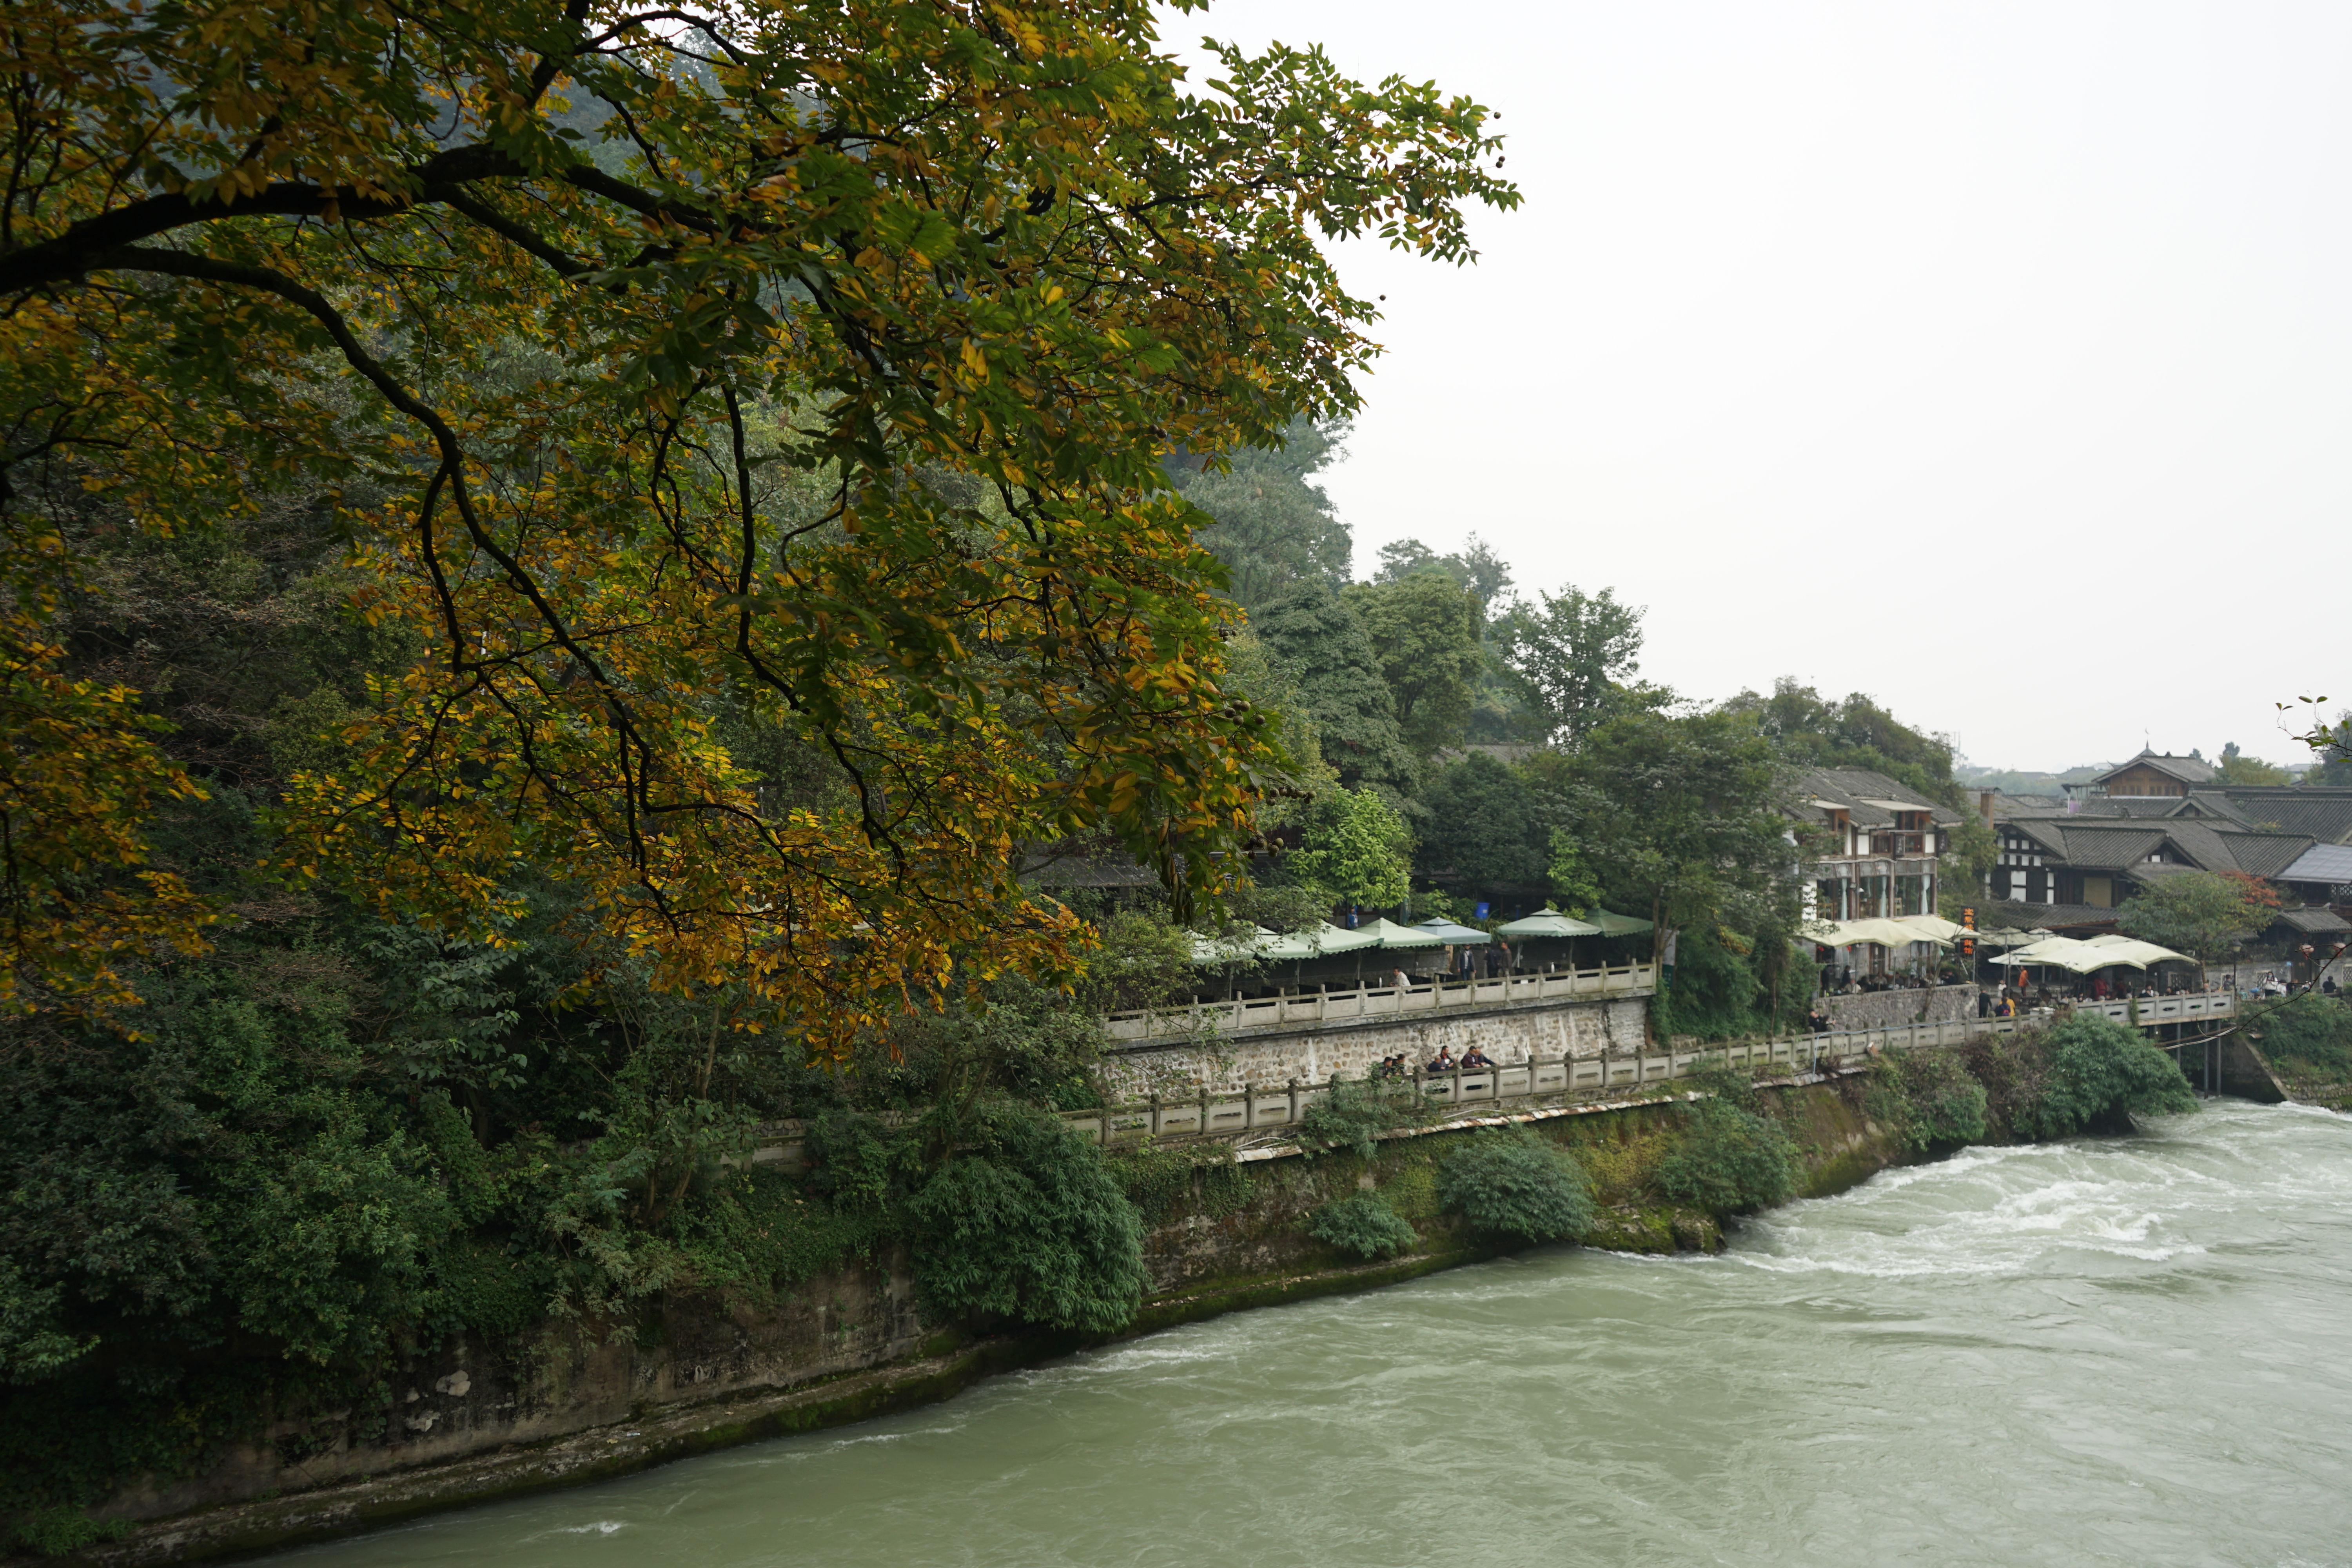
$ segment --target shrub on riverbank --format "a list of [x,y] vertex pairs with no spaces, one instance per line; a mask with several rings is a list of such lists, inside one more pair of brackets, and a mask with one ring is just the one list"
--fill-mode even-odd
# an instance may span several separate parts
[[2179,1113],[2196,1110],[2195,1095],[2173,1059],[2147,1043],[2135,1029],[2099,1016],[2078,1013],[2057,1025],[2041,1042],[2048,1061],[2036,1095],[2011,1118],[2017,1134],[2032,1142],[2057,1138],[2083,1131],[2114,1127],[2133,1116]]
[[1309,1222],[1309,1233],[1320,1240],[1369,1259],[1394,1256],[1417,1245],[1420,1238],[1415,1228],[1376,1191],[1362,1191],[1318,1210]]
[[1751,1212],[1783,1202],[1798,1185],[1799,1167],[1795,1148],[1778,1122],[1768,1114],[1736,1102],[1728,1094],[1699,1100],[1683,1109],[1688,1121],[1684,1138],[1659,1164],[1654,1180],[1660,1191],[1670,1199],[1717,1216]]
[[2339,1082],[2352,1078],[2352,1007],[2341,999],[2307,993],[2249,1010],[2242,1026],[2257,1039],[2261,1052],[2289,1078],[2325,1082]]
[[1461,1214],[1479,1231],[1539,1242],[1572,1238],[1591,1228],[1595,1215],[1590,1182],[1573,1157],[1519,1127],[1482,1131],[1446,1161],[1439,1172],[1437,1190],[1443,1206]]
[[1896,1053],[1874,1061],[1866,1109],[1874,1118],[1898,1129],[1906,1145],[1915,1152],[1953,1148],[1983,1141],[1988,1130],[1989,1094],[1986,1086],[1975,1079],[1959,1058],[1945,1051],[1914,1051]]
[[1409,1082],[1395,1080],[1342,1080],[1309,1103],[1300,1117],[1298,1142],[1307,1152],[1348,1148],[1368,1162],[1373,1156],[1379,1133],[1401,1128],[1425,1124],[1436,1118],[1436,1108]]

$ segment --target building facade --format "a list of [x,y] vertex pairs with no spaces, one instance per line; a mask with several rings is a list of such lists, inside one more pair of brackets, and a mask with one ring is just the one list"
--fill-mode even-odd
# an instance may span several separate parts
[[1808,867],[1810,916],[1827,921],[1936,913],[1941,856],[1950,847],[1950,832],[1962,815],[1876,772],[1853,769],[1824,769],[1806,773],[1798,784],[1798,814],[1820,842]]

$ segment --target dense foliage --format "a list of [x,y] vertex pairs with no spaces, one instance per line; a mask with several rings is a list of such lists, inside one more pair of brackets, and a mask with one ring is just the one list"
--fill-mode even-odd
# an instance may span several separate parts
[[2266,1057],[2296,1077],[2323,1080],[2341,1080],[2352,1077],[2352,1005],[2340,998],[2308,993],[2248,1009],[2242,1026]]
[[[1213,92],[1189,90],[1138,3],[814,8],[766,0],[696,16],[604,4],[115,6],[40,0],[12,8],[0,139],[17,174],[0,194],[0,1510],[83,1501],[125,1472],[178,1473],[289,1399],[368,1400],[392,1359],[462,1330],[505,1334],[569,1313],[622,1324],[666,1290],[768,1293],[883,1245],[916,1240],[931,1307],[1096,1328],[1122,1320],[1139,1287],[1134,1209],[1102,1161],[1036,1111],[1094,1100],[1092,1008],[1165,996],[1188,949],[1173,915],[1248,899],[1242,853],[1315,778],[1314,735],[1249,695],[1245,640],[1170,460],[1213,500],[1260,464],[1306,473],[1356,399],[1373,305],[1346,294],[1318,244],[1349,235],[1466,260],[1463,204],[1515,205],[1479,106],[1400,80],[1360,89],[1313,51],[1220,49]],[[1156,911],[1042,896],[1021,878],[1035,846],[1078,842],[1132,855],[1158,876]],[[821,1163],[805,1181],[742,1163],[756,1125],[813,1117]],[[1286,567],[1333,597],[1347,561],[1326,507]]]
[[1444,1207],[1461,1214],[1476,1231],[1536,1242],[1572,1239],[1591,1229],[1595,1216],[1591,1184],[1572,1156],[1520,1127],[1482,1131],[1445,1161],[1438,1176],[1438,1195]]
[[1368,1259],[1391,1257],[1414,1247],[1419,1239],[1416,1230],[1378,1191],[1360,1191],[1318,1210],[1309,1221],[1309,1233],[1317,1238]]
[[1305,1148],[1328,1150],[1347,1148],[1369,1161],[1381,1133],[1433,1121],[1437,1110],[1409,1081],[1340,1079],[1307,1105],[1299,1121],[1299,1141]]
[[1874,1094],[1869,1104],[1873,1114],[1898,1127],[1908,1148],[1922,1153],[1982,1142],[1988,1131],[1989,1094],[1985,1086],[1970,1075],[1961,1058],[1948,1052],[1911,1050],[1895,1053],[1873,1062]]
[[2010,1042],[1982,1041],[1963,1051],[1971,1073],[1988,1089],[1988,1121],[1994,1135],[2029,1141],[2054,1139],[2083,1131],[2127,1131],[2134,1116],[2180,1113],[2195,1110],[2197,1099],[2177,1064],[2126,1026],[2087,1015],[2075,1015],[2043,1034]]
[[2139,889],[2118,909],[2117,924],[2130,935],[2187,953],[2205,964],[2229,956],[2242,936],[2263,930],[2276,912],[2278,897],[2252,878],[2188,870],[2161,879]]
[[1142,1266],[1140,1221],[1095,1149],[1055,1119],[1013,1114],[990,1121],[974,1147],[958,1151],[906,1200],[916,1278],[927,1312],[942,1321],[979,1311],[1066,1329],[1105,1332],[1126,1325],[1149,1281]]
[[[519,865],[574,887],[580,921],[619,942],[672,990],[729,975],[837,1054],[940,976],[984,924],[988,966],[1050,970],[1080,931],[1013,879],[1013,842],[1104,828],[1194,897],[1219,887],[1282,760],[1223,684],[1217,575],[1160,457],[1277,444],[1297,416],[1347,411],[1372,307],[1344,293],[1318,240],[1364,232],[1438,258],[1466,258],[1460,202],[1511,204],[1479,106],[1398,81],[1359,90],[1313,52],[1220,50],[1217,97],[1189,94],[1141,4],[947,5],[880,15],[765,1],[689,20],[605,4],[285,10],[249,3],[131,9],[43,0],[11,12],[15,75],[0,130],[18,170],[0,210],[0,367],[7,708],[27,745],[12,755],[8,973],[28,1005],[124,1005],[119,958],[196,943],[206,914],[139,841],[156,803],[200,790],[108,683],[74,678],[56,625],[99,537],[185,532],[297,496],[320,544],[349,545],[348,600],[411,651],[310,735],[327,752],[285,779],[276,871],[482,940],[516,911]],[[824,787],[768,788],[761,749],[800,753]],[[66,789],[76,758],[101,762],[109,791]]]
[[1764,1110],[1727,1095],[1714,1095],[1684,1107],[1687,1124],[1675,1148],[1660,1163],[1654,1179],[1660,1191],[1670,1199],[1719,1215],[1748,1213],[1783,1202],[1796,1186],[1799,1172],[1794,1146],[1777,1121]]

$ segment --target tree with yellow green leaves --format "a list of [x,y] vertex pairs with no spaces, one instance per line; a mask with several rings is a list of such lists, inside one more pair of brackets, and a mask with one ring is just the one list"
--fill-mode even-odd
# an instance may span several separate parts
[[[50,623],[94,533],[194,531],[294,489],[314,494],[352,557],[355,615],[408,634],[418,656],[375,685],[278,804],[287,879],[315,879],[449,932],[494,941],[524,870],[579,888],[596,930],[677,990],[737,981],[821,1051],[837,1053],[959,963],[1048,973],[1072,956],[1074,922],[1014,879],[1024,843],[1108,829],[1179,887],[1213,893],[1286,763],[1264,716],[1227,689],[1219,576],[1160,459],[1273,444],[1296,416],[1344,415],[1374,345],[1318,243],[1366,234],[1444,261],[1467,260],[1462,205],[1515,205],[1483,108],[1422,84],[1348,82],[1316,50],[1216,48],[1217,79],[1192,85],[1163,53],[1142,0],[632,8],[598,0],[324,5],[252,0],[23,0],[5,14],[0,136],[10,172],[0,210],[0,661],[10,742],[0,766],[0,1001],[118,1017],[135,1001],[126,959],[198,945],[210,908],[147,861],[139,826],[152,800],[198,787],[137,723],[137,694],[70,676]],[[740,754],[743,732],[782,735],[824,760],[826,788],[773,800]]]

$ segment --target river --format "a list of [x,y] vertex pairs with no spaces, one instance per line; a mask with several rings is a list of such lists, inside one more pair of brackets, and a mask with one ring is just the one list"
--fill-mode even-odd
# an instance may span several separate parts
[[735,1449],[609,1483],[451,1514],[277,1557],[283,1568],[762,1568],[766,1565],[1319,1565],[2343,1563],[2352,1561],[2352,1121],[2308,1109],[2215,1101],[2132,1138],[1969,1152],[1744,1224],[1723,1256],[1654,1258],[1545,1249],[1363,1295],[1231,1315],[992,1381],[947,1404],[858,1426]]

